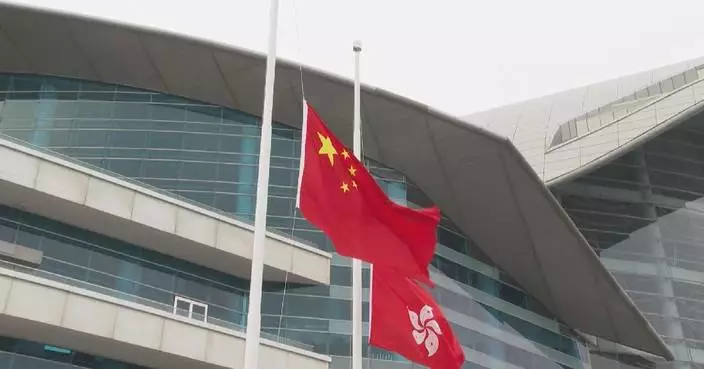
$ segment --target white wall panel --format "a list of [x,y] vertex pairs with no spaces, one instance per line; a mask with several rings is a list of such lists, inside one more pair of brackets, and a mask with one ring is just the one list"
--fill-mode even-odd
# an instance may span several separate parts
[[0,180],[9,181],[25,187],[34,187],[40,161],[37,159],[4,147],[0,147],[0,171]]
[[95,178],[89,178],[88,191],[85,204],[90,207],[128,220],[131,216],[134,203],[135,193],[129,190],[102,180]]
[[69,201],[83,203],[86,197],[89,177],[86,175],[52,163],[42,162],[40,165],[35,187],[38,190]]

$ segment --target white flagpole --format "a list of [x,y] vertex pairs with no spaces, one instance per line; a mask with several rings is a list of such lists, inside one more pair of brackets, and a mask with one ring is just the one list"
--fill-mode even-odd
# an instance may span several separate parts
[[244,363],[244,369],[257,369],[261,326],[261,307],[263,276],[263,263],[265,252],[265,242],[269,176],[272,133],[272,116],[277,44],[278,0],[271,0],[269,18],[269,34],[263,109],[256,199],[255,224],[248,309]]
[[[353,259],[352,266],[352,369],[362,369],[362,329],[363,325],[362,320],[362,308],[363,302],[362,293],[363,289],[362,282],[362,265],[361,260]],[[354,113],[353,136],[353,154],[361,161],[361,127],[360,104],[360,65],[361,41],[355,41],[353,48],[355,55],[355,71],[354,94]]]

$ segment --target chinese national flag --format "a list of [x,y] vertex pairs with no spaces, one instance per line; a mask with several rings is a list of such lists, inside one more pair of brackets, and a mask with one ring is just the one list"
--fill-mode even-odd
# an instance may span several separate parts
[[313,108],[308,104],[304,145],[303,170],[300,187],[300,209],[305,218],[318,227],[331,239],[337,252],[341,255],[360,259],[373,264],[393,269],[397,272],[432,286],[427,268],[434,254],[436,243],[436,230],[440,216],[438,208],[416,210],[398,205],[390,200],[363,165],[356,159],[351,150],[344,146],[329,130]]
[[433,369],[459,369],[464,361],[464,354],[440,308],[430,294],[413,281],[387,269],[374,267],[372,274],[370,331],[369,343],[374,346],[400,354],[409,360]]

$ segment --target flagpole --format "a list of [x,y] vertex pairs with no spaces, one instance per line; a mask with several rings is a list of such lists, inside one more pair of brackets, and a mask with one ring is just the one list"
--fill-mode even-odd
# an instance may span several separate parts
[[[352,369],[362,369],[362,329],[363,325],[362,320],[362,310],[363,302],[362,293],[363,289],[362,282],[362,264],[360,259],[353,259],[352,264]],[[361,153],[361,127],[360,104],[360,63],[361,41],[354,41],[353,50],[355,54],[355,70],[354,93],[354,112],[353,135],[353,152],[356,158],[362,162]]]
[[271,0],[269,18],[269,34],[262,121],[256,199],[254,236],[247,321],[244,363],[244,369],[257,369],[258,365],[259,342],[261,327],[261,307],[263,276],[263,264],[265,252],[266,219],[267,215],[269,175],[272,133],[272,116],[277,44],[278,0]]

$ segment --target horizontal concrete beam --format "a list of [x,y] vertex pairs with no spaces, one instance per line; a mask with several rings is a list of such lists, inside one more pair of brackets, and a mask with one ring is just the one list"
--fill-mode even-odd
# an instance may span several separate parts
[[[0,203],[11,206],[186,260],[230,274],[249,279],[250,274],[253,237],[253,226],[216,212],[205,209],[148,188],[8,140],[0,139]],[[266,239],[266,249],[264,279],[268,281],[287,281],[300,283],[329,284],[331,255],[306,244],[269,232]]]
[[[0,333],[9,336],[42,342],[158,369],[190,369],[243,368],[245,334],[189,319],[135,303],[104,295],[50,280],[0,267]],[[328,369],[330,357],[268,340],[262,338],[260,346],[260,369]]]

